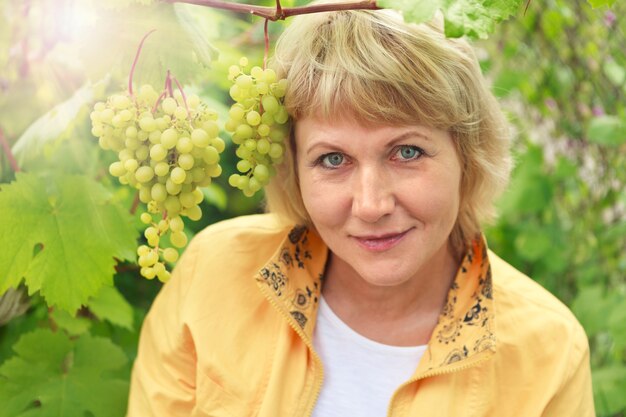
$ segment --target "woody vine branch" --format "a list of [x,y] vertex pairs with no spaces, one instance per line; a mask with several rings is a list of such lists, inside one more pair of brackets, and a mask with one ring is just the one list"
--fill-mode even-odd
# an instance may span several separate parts
[[365,0],[358,2],[351,2],[313,5],[281,8],[280,1],[276,1],[276,7],[259,6],[237,3],[221,0],[164,0],[169,3],[186,3],[243,13],[249,13],[272,21],[283,20],[291,16],[333,11],[350,10],[376,10],[381,8],[377,4],[376,0]]

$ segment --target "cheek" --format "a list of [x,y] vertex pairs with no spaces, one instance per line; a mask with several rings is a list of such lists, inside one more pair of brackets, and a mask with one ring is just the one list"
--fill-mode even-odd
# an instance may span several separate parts
[[335,187],[327,181],[317,181],[310,175],[300,179],[300,188],[303,202],[309,216],[317,228],[330,227],[341,223],[344,215],[346,205],[345,200],[345,193],[342,192],[341,187]]

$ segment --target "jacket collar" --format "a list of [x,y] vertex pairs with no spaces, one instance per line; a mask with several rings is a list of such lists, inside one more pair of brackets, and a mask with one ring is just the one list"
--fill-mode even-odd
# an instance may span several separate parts
[[[463,259],[447,296],[447,300],[429,342],[427,351],[418,368],[417,373],[428,372],[436,368],[455,366],[457,362],[469,360],[483,353],[495,351],[495,323],[491,271],[486,243],[482,236],[474,241]],[[328,254],[328,248],[316,233],[303,226],[297,226],[290,230],[277,250],[255,277],[260,288],[286,318],[308,346],[312,346],[313,331],[315,326],[324,270]]]

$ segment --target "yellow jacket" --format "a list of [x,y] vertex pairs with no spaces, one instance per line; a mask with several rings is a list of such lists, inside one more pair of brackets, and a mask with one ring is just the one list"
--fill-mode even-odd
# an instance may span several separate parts
[[[237,218],[211,226],[196,236],[182,257],[171,279],[157,297],[143,325],[137,359],[133,368],[128,417],[164,416],[259,417],[308,417],[312,412],[323,381],[323,365],[311,345],[327,249],[317,234],[304,228],[284,226],[271,214]],[[411,380],[398,387],[389,405],[388,416],[444,416],[594,417],[587,339],[584,331],[568,309],[544,289],[487,250],[483,242],[477,242],[463,261],[425,353]]]

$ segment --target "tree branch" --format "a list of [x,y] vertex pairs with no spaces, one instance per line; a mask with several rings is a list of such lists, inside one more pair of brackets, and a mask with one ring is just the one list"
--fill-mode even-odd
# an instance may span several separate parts
[[12,169],[15,173],[20,172],[20,167],[11,150],[11,148],[6,138],[2,129],[0,127],[0,145],[3,149],[7,156],[7,158]]
[[377,6],[376,0],[364,0],[357,2],[351,2],[328,4],[324,4],[285,8],[279,7],[270,7],[236,3],[223,0],[163,0],[169,3],[186,3],[243,13],[253,14],[272,21],[283,20],[288,17],[299,15],[333,11],[350,10],[377,10],[381,8]]

